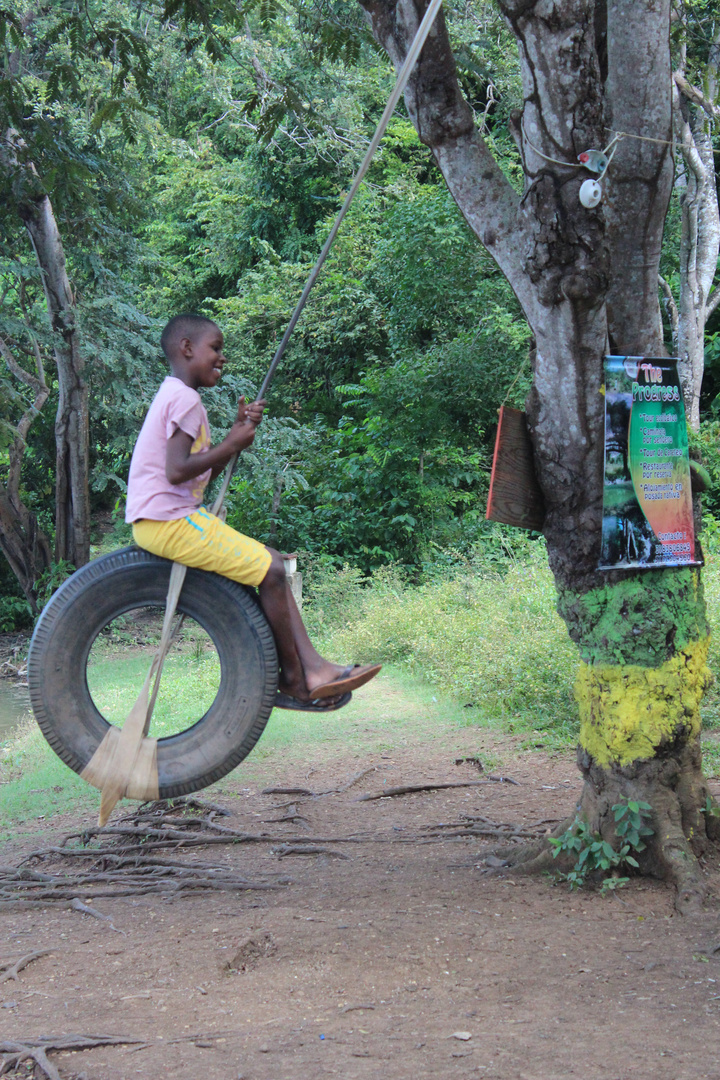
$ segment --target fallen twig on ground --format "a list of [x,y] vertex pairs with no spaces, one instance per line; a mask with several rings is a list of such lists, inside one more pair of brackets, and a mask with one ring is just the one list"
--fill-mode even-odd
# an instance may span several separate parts
[[445,782],[414,785],[405,785],[389,788],[377,793],[366,794],[357,798],[355,802],[369,801],[419,792],[458,788],[477,787],[493,782],[509,783],[519,786],[518,782],[506,777],[489,776],[483,780],[459,782]]
[[240,1032],[232,1030],[219,1030],[210,1032],[201,1032],[179,1036],[170,1039],[154,1040],[138,1040],[138,1045],[133,1045],[127,1053],[133,1053],[157,1046],[165,1046],[187,1042],[195,1042],[199,1040],[210,1042],[220,1039],[225,1039],[244,1034]]
[[20,971],[33,961],[52,952],[54,950],[46,949],[26,954],[13,963],[0,961],[0,967],[5,968],[0,976],[0,984],[11,979],[15,981],[19,981],[18,976]]

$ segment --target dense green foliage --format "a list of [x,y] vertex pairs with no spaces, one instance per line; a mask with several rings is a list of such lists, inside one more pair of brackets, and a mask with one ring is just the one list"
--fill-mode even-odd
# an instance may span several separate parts
[[[24,0],[14,14],[0,17],[5,62],[0,123],[14,130],[14,165],[3,170],[0,259],[2,336],[30,368],[34,341],[42,351],[52,397],[30,431],[21,496],[51,534],[54,457],[52,417],[57,398],[52,347],[40,282],[22,220],[23,202],[47,191],[58,220],[77,302],[90,389],[94,508],[120,512],[132,445],[145,410],[164,372],[157,341],[165,319],[182,310],[199,310],[216,318],[225,332],[228,364],[222,386],[207,396],[213,430],[220,434],[233,417],[235,398],[258,386],[393,83],[391,68],[369,37],[358,7],[267,4],[205,6],[198,0],[146,9],[123,0],[104,5],[63,0],[45,11]],[[393,560],[417,567],[434,551],[452,544],[468,551],[484,530],[484,500],[497,409],[512,384],[512,401],[520,402],[528,386],[527,331],[508,285],[470,233],[401,108],[332,253],[273,386],[268,422],[238,471],[230,496],[230,523],[284,549],[300,548],[369,569]],[[486,118],[487,130],[509,175],[517,175],[516,155],[505,122],[520,93],[505,30],[488,4],[473,14],[452,11],[464,88]],[[10,426],[28,401],[28,390],[5,382],[0,405]]]
[[[32,371],[35,346],[41,351],[51,396],[28,435],[20,496],[52,535],[55,453],[52,427],[58,385],[43,292],[22,216],[27,200],[46,192],[53,201],[76,299],[91,395],[92,500],[99,522],[114,511],[118,541],[129,458],[140,422],[165,369],[157,345],[164,321],[182,309],[211,314],[225,331],[229,362],[221,386],[205,396],[216,435],[231,422],[237,395],[257,388],[394,82],[391,67],[369,36],[358,5],[311,0],[234,3],[175,0],[150,6],[131,0],[60,0],[45,8],[20,0],[0,14],[0,124],[12,134],[3,153],[0,207],[0,332],[20,363]],[[472,552],[489,536],[484,509],[497,409],[504,399],[521,406],[529,385],[528,331],[509,287],[467,228],[401,106],[333,250],[273,385],[268,420],[237,472],[229,498],[229,521],[264,541],[370,571],[391,562],[410,567],[415,579]],[[522,99],[514,44],[490,0],[477,0],[471,5],[446,4],[462,84],[498,160],[514,184],[522,175],[507,120]],[[0,481],[13,426],[30,401],[30,391],[7,373],[0,380]],[[0,580],[0,625],[18,624],[26,612],[7,573]],[[671,284],[677,275],[678,208],[675,204],[668,220],[663,272]],[[720,386],[716,332],[709,338],[708,410]],[[720,478],[716,427],[708,427],[698,441]],[[687,12],[701,26],[706,9],[695,3]],[[700,65],[704,44],[693,44]]]
[[[350,566],[337,570],[315,562],[307,573],[304,614],[313,636],[327,655],[340,659],[350,654],[394,663],[345,709],[322,717],[275,710],[261,740],[234,780],[244,784],[262,758],[276,749],[307,755],[309,745],[322,741],[323,755],[399,746],[410,736],[441,739],[447,752],[463,727],[512,733],[517,748],[573,752],[579,727],[572,698],[577,655],[553,609],[553,585],[541,542],[515,541],[496,526],[471,564],[457,556],[454,564],[421,588],[411,588],[396,570],[382,569],[370,578]],[[0,778],[5,822],[47,813],[49,804],[60,810],[70,805],[97,806],[97,794],[63,765],[33,724],[19,729],[0,749]],[[165,699],[153,720],[153,733],[167,734],[169,723],[182,727],[198,712],[197,693],[212,695],[220,673],[216,658],[190,649],[175,653],[160,695]],[[92,662],[89,679],[94,698],[108,714],[123,715],[137,694],[138,680],[147,669],[155,645],[148,640],[144,658],[132,636],[123,656],[122,641],[108,644]],[[703,704],[703,759],[706,776],[719,776],[720,760],[720,546],[711,543],[704,577],[713,634],[709,663],[716,680]],[[371,706],[372,724],[368,724],[368,694],[376,695],[377,708]],[[507,575],[497,572],[510,564]]]

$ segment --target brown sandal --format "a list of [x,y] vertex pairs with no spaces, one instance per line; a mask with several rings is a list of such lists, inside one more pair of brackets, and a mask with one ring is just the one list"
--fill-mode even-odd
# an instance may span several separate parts
[[326,698],[354,690],[364,685],[377,675],[381,669],[381,665],[350,665],[333,681],[315,688],[311,691],[314,699]]

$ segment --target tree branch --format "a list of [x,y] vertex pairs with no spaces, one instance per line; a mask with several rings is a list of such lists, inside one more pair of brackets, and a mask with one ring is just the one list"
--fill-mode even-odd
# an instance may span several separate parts
[[[520,201],[475,126],[473,111],[461,92],[443,13],[441,8],[405,92],[406,107],[421,140],[432,150],[453,196],[471,228],[498,263],[524,306],[533,304],[524,274],[521,255],[524,227],[518,215]],[[424,0],[359,0],[370,20],[374,37],[385,50],[397,70],[401,65],[427,6]]]
[[703,109],[712,121],[716,121],[720,120],[720,107],[713,104],[711,100],[705,96],[700,89],[690,84],[683,74],[679,71],[675,71],[673,75],[674,81],[679,90],[687,100]]
[[11,373],[21,382],[33,389],[35,395],[33,403],[24,413],[15,427],[13,444],[9,449],[9,467],[7,485],[7,493],[14,505],[18,505],[22,463],[26,444],[27,433],[49,396],[49,389],[44,382],[30,374],[18,363],[4,341],[0,337],[0,353]]
[[671,323],[673,337],[674,341],[677,337],[679,326],[679,314],[677,306],[669,284],[663,276],[658,274],[658,281],[661,287],[666,300]]
[[703,187],[708,178],[707,171],[698,150],[695,136],[689,122],[683,115],[680,105],[680,96],[678,91],[675,87],[673,95],[674,109],[674,126],[676,138],[685,163],[692,172],[699,187]]
[[48,389],[43,380],[39,379],[32,375],[18,363],[12,354],[6,342],[0,336],[0,353],[11,373],[20,381],[29,386],[38,394],[42,391],[47,391]]

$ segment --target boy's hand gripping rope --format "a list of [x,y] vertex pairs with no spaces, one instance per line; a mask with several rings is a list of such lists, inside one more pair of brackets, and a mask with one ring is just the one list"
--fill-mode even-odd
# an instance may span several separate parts
[[[160,644],[140,693],[122,728],[111,726],[81,776],[101,791],[99,826],[106,823],[116,803],[124,796],[139,799],[157,799],[159,792],[157,757],[157,740],[147,735],[159,688],[163,664],[171,643],[182,625],[182,614],[174,630],[172,624],[187,568],[184,564],[174,563],[171,572]],[[360,166],[300,297],[255,400],[261,400],[267,391],[321,268],[329,253],[338,231],[370,164],[442,4],[442,0],[431,0],[397,77],[397,81]],[[212,514],[220,513],[238,457],[236,453],[228,464],[219,493],[212,507]]]

